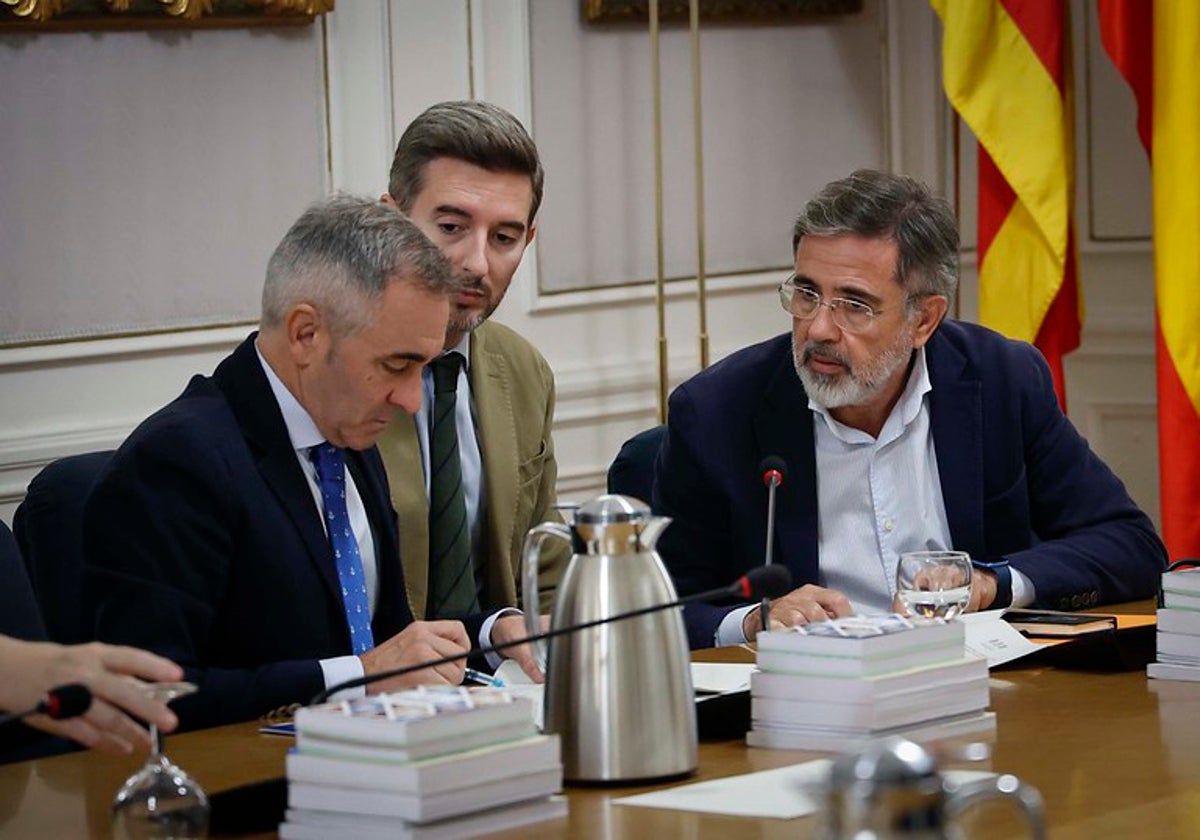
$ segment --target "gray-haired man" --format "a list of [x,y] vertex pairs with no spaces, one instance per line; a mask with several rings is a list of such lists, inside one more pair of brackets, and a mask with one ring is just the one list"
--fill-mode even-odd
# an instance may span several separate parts
[[[773,558],[789,567],[800,587],[771,605],[771,622],[799,624],[860,610],[883,612],[892,607],[899,553],[924,549],[967,550],[975,562],[970,609],[1041,603],[1064,610],[1147,597],[1155,591],[1166,553],[1152,525],[1059,409],[1047,365],[1036,349],[975,325],[944,318],[957,283],[957,227],[949,207],[912,178],[861,170],[827,186],[807,204],[794,227],[795,271],[778,289],[792,332],[734,354],[680,386],[671,397],[668,435],[658,460],[655,507],[675,520],[658,545],[682,595],[718,586],[763,560],[766,497],[757,466],[769,454],[785,459],[790,473],[779,493]],[[690,641],[696,648],[753,639],[762,626],[760,610],[752,605],[700,606],[686,610]]]

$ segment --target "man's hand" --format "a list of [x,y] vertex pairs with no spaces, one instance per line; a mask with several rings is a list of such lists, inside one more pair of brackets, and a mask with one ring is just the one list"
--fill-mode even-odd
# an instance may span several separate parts
[[69,646],[47,643],[31,643],[0,637],[0,671],[5,675],[0,690],[0,707],[15,710],[34,705],[52,688],[71,683],[82,683],[92,692],[92,704],[83,716],[58,722],[41,715],[29,717],[27,723],[45,731],[72,739],[86,746],[114,753],[131,753],[135,747],[149,746],[148,732],[129,715],[154,723],[164,733],[177,727],[177,718],[164,703],[151,699],[143,689],[141,681],[177,681],[183,678],[182,669],[168,660],[143,650],[97,643]]
[[[838,591],[807,583],[781,598],[770,601],[769,614],[772,629],[817,622],[853,614],[853,608],[845,595]],[[761,605],[747,614],[743,620],[743,632],[747,640],[753,641],[762,629]]]
[[977,569],[973,570],[971,586],[971,592],[967,610],[969,612],[979,611],[988,609],[994,601],[997,593],[998,581],[997,576],[993,571]]
[[[453,655],[466,653],[471,647],[466,631],[461,622],[450,620],[413,622],[397,634],[359,657],[362,662],[365,675],[375,674]],[[421,684],[444,684],[457,685],[462,682],[465,666],[465,659],[425,669],[406,675],[383,680],[368,686],[368,692],[376,693],[412,687]]]
[[[492,624],[490,641],[493,646],[524,638],[528,635],[525,625],[525,616],[520,614],[503,615]],[[522,644],[500,651],[502,655],[517,662],[524,673],[536,683],[544,683],[544,676],[538,666],[532,644]],[[541,615],[539,619],[539,633],[549,630],[549,616]]]

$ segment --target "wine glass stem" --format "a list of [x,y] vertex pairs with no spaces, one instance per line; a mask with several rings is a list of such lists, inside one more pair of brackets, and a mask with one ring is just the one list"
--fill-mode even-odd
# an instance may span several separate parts
[[151,741],[151,759],[158,759],[162,757],[162,736],[156,725],[150,724],[149,730]]

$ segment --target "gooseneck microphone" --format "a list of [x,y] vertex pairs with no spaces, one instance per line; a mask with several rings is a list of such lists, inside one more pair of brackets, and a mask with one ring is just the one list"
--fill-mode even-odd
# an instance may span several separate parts
[[310,705],[322,703],[335,693],[466,659],[474,654],[497,652],[528,643],[570,634],[587,629],[697,602],[733,597],[748,600],[781,596],[791,589],[791,574],[784,566],[765,566],[753,569],[729,585],[695,594],[666,603],[653,605],[599,619],[554,629],[496,645],[480,647],[474,650],[451,655],[338,683],[320,692],[311,700]]
[[66,684],[50,690],[43,699],[34,706],[23,711],[0,715],[0,727],[32,716],[40,714],[55,720],[63,720],[77,717],[86,713],[92,704],[92,692],[83,684]]
[[[771,455],[764,458],[758,466],[764,483],[768,489],[768,504],[765,547],[764,568],[772,568],[775,524],[776,496],[777,490],[785,481],[787,470],[786,462],[778,456]],[[761,601],[760,612],[763,632],[769,630],[769,596],[764,596]]]

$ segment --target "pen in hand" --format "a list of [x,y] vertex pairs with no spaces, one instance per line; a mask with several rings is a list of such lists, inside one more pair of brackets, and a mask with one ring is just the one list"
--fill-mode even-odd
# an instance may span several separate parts
[[507,687],[504,680],[495,676],[470,668],[466,668],[464,672],[464,682],[470,681],[482,685],[498,688]]

